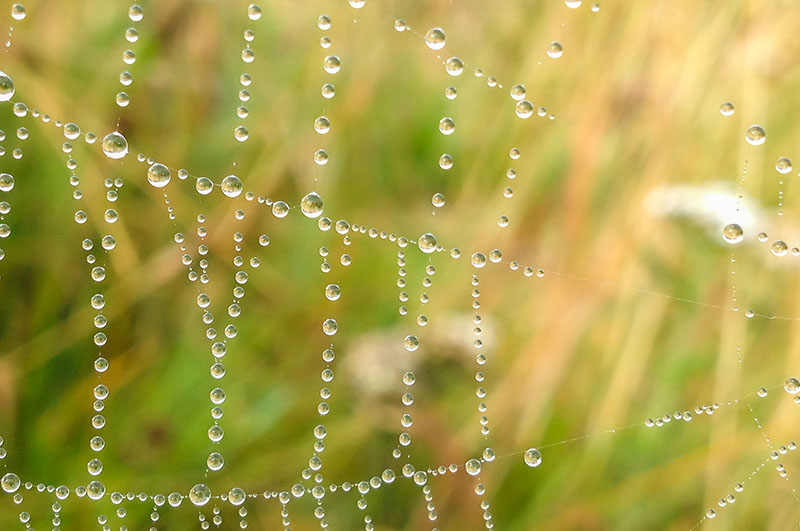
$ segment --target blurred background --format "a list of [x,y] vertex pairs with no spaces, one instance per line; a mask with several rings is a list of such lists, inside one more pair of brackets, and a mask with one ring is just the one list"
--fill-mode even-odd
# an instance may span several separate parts
[[[328,493],[324,500],[330,529],[361,529],[368,514],[376,529],[479,529],[485,526],[475,483],[484,483],[494,526],[501,529],[692,529],[712,506],[718,514],[700,525],[712,529],[788,529],[800,521],[797,451],[769,460],[769,452],[797,436],[800,411],[782,387],[786,377],[800,375],[798,256],[770,251],[776,239],[799,246],[800,184],[795,170],[783,176],[774,169],[779,156],[800,161],[797,111],[800,4],[777,0],[634,2],[603,0],[570,9],[560,0],[490,4],[476,0],[369,1],[358,11],[344,2],[261,0],[262,19],[247,19],[247,1],[143,1],[138,43],[125,41],[128,2],[28,0],[24,21],[11,19],[11,2],[0,1],[3,27],[14,26],[11,46],[0,61],[17,86],[14,99],[52,118],[15,117],[11,102],[0,105],[4,171],[13,174],[17,185],[1,198],[11,204],[0,270],[0,431],[7,454],[1,465],[35,484],[76,486],[88,482],[93,386],[108,384],[103,480],[108,492],[184,493],[201,481],[218,495],[237,485],[251,492],[288,490],[309,464],[321,386],[332,389],[322,470],[326,483],[364,480],[411,461],[418,469],[464,462],[490,446],[499,457],[474,478],[462,472],[428,478],[438,519],[431,523],[421,489],[405,478],[367,493],[367,510],[357,509],[357,491]],[[325,199],[324,215],[411,239],[430,230],[447,252],[425,255],[411,244],[405,251],[408,316],[399,315],[397,243],[353,233],[351,245],[294,209],[282,220],[257,201],[197,195],[191,178],[159,190],[149,185],[138,154],[216,181],[234,172],[254,194],[295,205],[313,188]],[[247,281],[236,338],[228,341],[222,443],[209,443],[210,348],[195,297],[208,292],[220,335],[233,286],[235,231],[241,231]],[[110,527],[181,529],[199,526],[198,509],[187,502],[150,523],[153,502],[123,502],[128,515],[119,519],[108,496],[93,504],[73,494],[62,505],[62,529],[100,528],[97,515],[107,515]],[[58,119],[103,136],[118,124],[132,152],[119,162],[80,139],[72,142],[83,199],[75,202]],[[50,528],[54,496],[24,490],[22,504],[0,496],[0,529],[18,528],[20,511],[28,511],[34,528]],[[100,378],[95,374],[91,295],[105,292],[110,369]],[[189,281],[174,234],[181,231],[197,272],[198,214],[206,216],[210,284]],[[470,281],[479,275],[486,380],[477,384]],[[277,500],[247,501],[249,529],[282,528]],[[336,317],[334,380],[323,385],[321,352],[331,342],[319,325]],[[309,495],[289,504],[292,529],[318,529]],[[517,118],[509,88],[523,82],[529,99],[546,117]],[[81,240],[91,238],[109,276],[101,286],[91,280]],[[398,460],[392,457],[404,412],[413,415],[412,443]],[[220,507],[225,530],[238,527],[237,509],[216,499],[200,510],[210,521],[214,505]],[[502,249],[503,259],[476,272],[468,263],[471,252]],[[646,429],[643,421],[677,411],[693,411],[694,420]],[[252,75],[247,119],[236,118],[240,74]],[[476,385],[487,389],[489,438],[480,434]],[[432,52],[419,34],[439,25],[446,33],[446,49]],[[744,241],[734,247],[723,242],[720,229],[734,220],[744,228]],[[114,103],[123,69],[133,74],[128,108]],[[406,370],[416,373],[413,407],[401,405]],[[765,127],[766,142],[756,148],[743,139],[751,123]],[[219,445],[226,467],[206,476],[206,456]],[[460,77],[448,76],[442,61],[455,54],[468,65]],[[242,63],[243,31],[253,29],[255,62]],[[529,469],[519,451],[542,446],[543,464]],[[331,77],[321,68],[327,54],[341,57],[342,71]],[[322,142],[311,125],[323,112],[333,125]],[[124,181],[113,206],[105,198],[108,178]],[[342,286],[341,300],[327,302],[322,288],[333,281]],[[440,135],[437,123],[447,115],[457,123],[454,135]],[[403,351],[402,339],[413,332],[421,338],[417,352]],[[318,168],[311,156],[323,144],[331,161]],[[243,120],[250,140],[237,143],[232,130]],[[694,414],[696,405],[723,404],[713,415]],[[118,246],[107,254],[98,243],[111,232]],[[323,101],[320,85],[335,82],[336,97]],[[557,60],[545,54],[553,40],[564,46]],[[429,289],[421,285],[428,263],[436,267]],[[453,155],[453,169],[438,168],[441,153]],[[120,214],[113,226],[102,219],[111,205]],[[523,276],[524,265],[545,271],[543,278]],[[321,13],[332,17],[330,31],[316,27]],[[395,32],[394,19],[402,18],[415,31]],[[135,65],[121,62],[128,47],[136,51]],[[442,209],[430,204],[434,192],[447,197]],[[73,222],[78,207],[88,212],[87,224]],[[720,509],[716,501],[731,493],[736,503]],[[320,273],[324,245],[332,271]],[[736,106],[730,117],[718,110],[727,100]],[[449,84],[459,89],[455,101],[444,98]],[[166,213],[163,190],[176,214],[174,222]],[[739,494],[733,488],[761,467]],[[329,51],[318,46],[323,34],[332,38]],[[421,312],[430,318],[424,329],[414,322]]]

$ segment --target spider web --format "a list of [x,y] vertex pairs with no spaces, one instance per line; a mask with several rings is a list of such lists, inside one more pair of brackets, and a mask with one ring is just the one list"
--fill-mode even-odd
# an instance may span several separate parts
[[[633,43],[659,9],[560,1],[530,9],[521,2],[489,14],[479,3],[419,7],[357,2],[229,5],[150,4],[110,6],[92,3],[81,9],[44,2],[13,8],[2,67],[16,88],[3,105],[4,204],[2,213],[4,314],[3,526],[24,528],[402,528],[696,528],[705,524],[764,527],[798,520],[797,492],[790,482],[795,384],[792,324],[800,314],[789,295],[795,257],[791,182],[784,169],[793,132],[773,142],[786,118],[772,120],[764,146],[743,139],[765,114],[753,96],[724,96],[736,78],[720,66],[706,92],[676,84],[676,104],[655,100],[686,126],[702,107],[702,126],[681,133],[648,125],[647,102],[665,88],[654,86],[678,67],[659,55],[663,71],[605,76],[593,61],[635,57],[596,49],[622,19]],[[681,136],[704,133],[722,155],[703,155],[692,175],[711,169],[721,179],[675,178],[667,167],[690,173]],[[740,42],[718,29],[746,7],[721,8],[701,34],[716,45]],[[743,227],[744,242],[727,245],[719,235],[729,222]],[[766,42],[777,49],[791,34],[782,23]],[[677,35],[704,14],[687,5]],[[798,75],[787,67],[775,91],[789,91]],[[716,110],[725,99],[736,100],[736,112],[725,117]],[[688,54],[701,38],[688,44],[659,48]],[[667,155],[648,150],[660,142],[673,148]],[[118,50],[100,44],[112,32]],[[627,168],[626,184],[611,174]]]

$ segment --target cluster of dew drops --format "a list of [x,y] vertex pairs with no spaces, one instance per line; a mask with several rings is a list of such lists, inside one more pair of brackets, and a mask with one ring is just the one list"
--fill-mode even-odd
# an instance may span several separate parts
[[[243,181],[235,175],[227,175],[217,185],[207,177],[196,177],[195,190],[202,195],[209,195],[217,186],[227,198],[236,198],[244,192]],[[548,116],[545,107],[536,108],[528,99],[524,85],[514,84],[510,90],[517,116],[525,120],[533,115]],[[110,159],[123,159],[128,153],[128,142],[122,133],[116,130],[104,136],[101,142],[102,151]],[[167,165],[140,156],[140,161],[148,161],[147,180],[154,188],[164,189],[171,181],[172,171]],[[313,190],[300,200],[300,210],[307,218],[319,218],[323,212],[323,199]],[[247,87],[253,82],[248,73],[241,73],[239,98],[242,103],[236,110],[237,117],[243,121],[250,114],[244,104],[250,97]],[[194,506],[204,506],[212,499],[211,490],[202,482],[189,489],[188,498]],[[423,36],[428,49],[436,51],[444,49],[446,37],[442,28],[432,28]],[[494,459],[494,452],[488,447],[480,459],[473,458],[466,461],[463,469],[471,476],[479,476],[483,463]],[[93,481],[87,487],[77,486],[75,494],[97,500],[103,497],[106,488],[98,481]],[[745,240],[741,225],[730,223],[723,228],[722,237],[728,244],[737,244]],[[764,144],[767,135],[761,125],[751,125],[744,135],[748,145],[759,146]],[[425,232],[416,242],[419,249],[427,254],[442,250],[435,235]],[[303,496],[304,488],[297,483],[290,492],[264,493],[264,497],[277,497],[282,502],[284,519],[289,522],[285,509],[291,496]],[[0,101],[11,101],[15,92],[13,80],[7,73],[0,71]],[[8,472],[0,480],[1,490],[19,496],[19,490],[23,484],[16,474]],[[502,255],[495,249],[487,256],[480,252],[473,253],[470,261],[474,267],[481,268],[488,262],[499,262]],[[167,496],[158,494],[152,497],[157,507],[167,504],[177,508],[185,497],[174,491]],[[254,60],[255,54],[250,45],[256,34],[249,29],[244,32],[245,47],[240,55],[246,65]],[[688,421],[693,417],[690,411],[644,421],[647,427],[661,426],[673,418]],[[453,56],[444,61],[446,71],[452,76],[461,76],[466,65],[460,58]],[[240,507],[249,495],[242,488],[235,487],[221,497]],[[530,448],[523,452],[523,462],[530,467],[538,467],[542,462],[542,454],[537,448]],[[339,72],[342,63],[337,55],[326,55],[323,60],[323,71],[332,75]],[[438,121],[438,130],[442,135],[451,136],[456,132],[455,120],[448,115]],[[313,129],[320,135],[327,135],[331,129],[330,120],[323,114],[314,119]],[[273,214],[279,219],[287,216],[291,208],[285,201],[271,202]],[[326,284],[324,295],[328,301],[337,301],[341,295],[341,289],[337,283]],[[333,317],[323,320],[322,329],[325,336],[334,336],[338,330],[338,324]],[[221,470],[224,460],[220,454],[212,451],[207,460],[209,470]],[[14,187],[14,178],[10,174],[0,173],[0,192],[10,192]],[[408,334],[403,341],[404,348],[411,353],[419,349],[420,341],[416,335]],[[553,59],[562,57],[563,45],[554,41],[547,47],[546,54]],[[800,380],[791,376],[784,384],[786,392],[795,395],[800,391]],[[791,160],[782,156],[774,166],[780,175],[792,170]],[[74,123],[64,125],[64,136],[69,140],[77,139],[81,131]],[[234,128],[234,138],[241,143],[249,138],[247,127],[241,123]],[[454,164],[453,156],[443,152],[438,161],[441,170],[450,170]],[[321,147],[314,152],[314,162],[321,167],[328,162],[328,153]],[[315,450],[320,450],[325,433],[323,424],[314,428]],[[789,251],[786,243],[779,240],[772,244],[772,253],[783,257]],[[335,91],[333,83],[325,82],[320,91],[325,101],[333,98]],[[124,108],[130,104],[130,96],[123,90],[116,94],[116,104]],[[133,23],[142,20],[142,8],[134,4],[128,12]],[[66,486],[48,487],[47,491],[54,491],[60,501],[70,495]],[[19,4],[12,6],[12,17],[16,20],[25,19],[25,8]],[[102,402],[108,394],[107,388],[101,384],[93,389],[96,400]],[[127,66],[136,63],[136,53],[127,48],[123,53],[123,61]],[[253,3],[248,9],[248,19],[255,21],[261,17],[261,9]],[[132,26],[125,31],[125,39],[130,43],[138,42],[138,31]],[[217,405],[224,400],[224,390],[216,387],[211,393],[211,400]],[[323,32],[331,27],[331,18],[322,14],[316,23]],[[431,202],[436,209],[446,205],[443,193],[435,193]],[[120,83],[126,87],[133,82],[133,75],[126,69],[120,75]],[[733,116],[734,105],[726,101],[719,108],[723,116]],[[92,297],[92,307],[101,310],[105,303],[102,293]],[[379,480],[389,484],[394,480],[394,472],[387,468]],[[719,405],[699,406],[694,412],[711,414]],[[444,91],[448,101],[457,98],[457,88],[450,86]],[[217,359],[224,350],[224,344],[214,342],[211,349]],[[99,460],[93,459],[87,466],[98,474],[103,470]],[[104,372],[108,365],[100,356],[94,364],[98,372]],[[408,474],[420,485],[425,485],[425,478],[418,471]],[[99,436],[92,439],[92,449],[98,451],[105,445]],[[0,204],[0,217],[10,212],[10,204],[4,200]],[[8,225],[0,222],[0,239],[11,234]],[[393,24],[398,32],[406,31],[410,28],[400,19]],[[318,470],[322,463],[315,451],[310,468]],[[222,432],[213,427],[208,431],[211,442],[218,442],[217,434]],[[333,361],[333,350],[327,347],[323,353],[323,361]],[[318,221],[321,229],[326,230],[333,224],[327,217]],[[567,7],[574,9],[583,5],[580,0],[566,0]],[[104,333],[95,334],[95,342],[99,348],[105,343]],[[330,37],[322,36],[320,46],[327,50],[331,45]],[[328,413],[328,404],[324,401],[317,406],[321,416]],[[734,502],[732,494],[720,500],[720,507]],[[105,318],[99,313],[94,322],[100,329],[105,323]],[[105,275],[94,267],[93,278],[101,282]],[[513,147],[508,155],[514,160],[519,159],[520,151]],[[413,373],[407,372],[404,376],[405,385],[413,384]],[[498,220],[498,226],[508,226],[509,219],[503,214]],[[111,500],[118,504],[126,497],[113,492]],[[364,0],[349,0],[352,7],[363,8]],[[261,234],[258,244],[265,246],[269,244],[269,237]],[[211,303],[201,294],[197,304],[202,307]],[[187,170],[178,170],[178,176],[182,181],[189,177]],[[516,171],[510,167],[505,175],[510,179],[516,178]],[[513,197],[513,190],[508,186],[502,193],[507,198]],[[501,85],[492,76],[486,82],[491,87]],[[312,493],[319,501],[322,497],[318,484]],[[94,143],[94,134],[86,133],[86,143]],[[97,414],[92,422],[103,425],[105,421]],[[0,437],[0,460],[6,455]],[[460,251],[454,248],[450,255],[454,258],[460,257]],[[85,217],[76,212],[76,221],[85,223]],[[716,513],[710,508],[705,516],[712,519]],[[23,512],[20,517],[24,524],[30,516]],[[477,484],[476,493],[483,494],[483,485]],[[344,234],[348,229],[339,230],[341,222],[336,223],[337,232]],[[56,502],[53,508],[56,518],[60,508]],[[325,387],[321,393],[324,399],[330,396]],[[785,447],[794,451],[796,444],[791,442]],[[525,268],[528,277],[535,272],[532,268]],[[592,12],[598,12],[599,4],[592,4]],[[800,255],[800,249],[792,248],[792,255]],[[108,217],[116,218],[107,211],[105,220],[111,223]],[[766,235],[762,233],[757,238],[766,242]],[[737,484],[735,490],[741,492],[743,484]],[[794,396],[794,401],[800,405],[800,396]],[[420,316],[417,321],[427,322],[427,318]],[[766,396],[766,391],[759,390],[759,396]],[[511,268],[516,270],[516,262],[511,262]],[[323,382],[329,372],[323,371]],[[473,284],[477,286],[477,277],[473,277]],[[0,261],[5,256],[0,249]],[[219,514],[215,508],[215,523]],[[239,511],[243,518],[247,511]],[[357,488],[364,493],[360,483]]]

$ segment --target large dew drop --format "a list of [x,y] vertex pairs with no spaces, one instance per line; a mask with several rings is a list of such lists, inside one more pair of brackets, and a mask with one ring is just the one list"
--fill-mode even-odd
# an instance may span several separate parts
[[148,182],[153,186],[157,188],[163,188],[169,183],[171,175],[168,167],[160,163],[154,163],[149,168],[147,174]]
[[15,181],[12,175],[7,173],[0,173],[0,191],[5,192],[9,192],[14,189]]
[[419,237],[418,242],[418,246],[421,251],[427,254],[433,253],[436,250],[438,242],[436,236],[430,233],[425,233]]
[[784,384],[784,388],[787,393],[792,394],[797,394],[800,390],[800,380],[795,377],[788,377]]
[[102,145],[102,149],[106,156],[112,159],[122,159],[128,152],[128,144],[126,139],[120,132],[115,131],[108,134],[103,138]]
[[19,489],[21,482],[19,478],[16,474],[12,473],[6,473],[0,480],[0,485],[5,493],[14,493]]
[[9,75],[2,71],[0,71],[0,101],[9,101],[13,96],[15,92],[14,84],[12,79]]
[[211,497],[211,491],[206,485],[201,483],[193,486],[189,492],[189,498],[192,503],[196,506],[202,506],[208,503]]
[[438,50],[442,49],[445,45],[445,39],[446,39],[444,31],[440,28],[436,27],[431,29],[426,33],[425,38],[426,45],[432,50]]
[[323,213],[323,199],[315,192],[310,192],[302,198],[300,206],[301,206],[301,210],[304,215],[309,218],[317,218]]
[[743,230],[738,224],[732,223],[725,226],[722,231],[722,236],[725,242],[731,244],[735,244],[740,243],[743,239]]
[[225,196],[233,198],[239,196],[243,189],[243,185],[241,180],[235,175],[229,175],[222,179],[220,186],[222,191]]
[[542,460],[542,456],[539,450],[535,448],[530,448],[524,452],[524,461],[527,466],[532,467],[537,467],[541,464]]
[[754,124],[749,127],[746,131],[745,140],[751,145],[757,146],[762,144],[765,142],[766,134],[764,129],[761,125]]
[[481,462],[477,459],[473,459],[468,460],[465,464],[465,469],[468,474],[472,476],[476,476],[476,475],[480,474],[482,467]]

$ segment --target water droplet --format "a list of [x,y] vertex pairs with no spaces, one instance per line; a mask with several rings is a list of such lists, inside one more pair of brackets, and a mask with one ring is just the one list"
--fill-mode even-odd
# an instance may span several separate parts
[[788,251],[788,246],[785,242],[781,240],[777,240],[771,245],[771,249],[772,253],[776,256],[781,257],[786,255]]
[[247,14],[249,19],[254,21],[260,19],[262,15],[262,11],[261,7],[255,4],[250,4],[247,10]]
[[765,141],[766,134],[764,129],[761,125],[754,124],[749,127],[746,131],[745,140],[751,145],[757,146],[763,144]]
[[327,30],[330,29],[331,25],[331,20],[330,16],[324,14],[319,16],[317,24],[319,29],[323,30]]
[[450,135],[454,133],[455,129],[454,119],[447,117],[443,117],[439,122],[439,130],[442,134],[446,135]]
[[471,264],[476,268],[482,268],[486,265],[487,259],[483,253],[479,252],[475,252],[471,257]]
[[338,284],[328,284],[325,288],[325,297],[331,301],[335,301],[339,299],[341,295],[341,290]]
[[526,100],[517,101],[515,110],[518,117],[525,119],[529,118],[533,114],[534,110],[534,106],[530,101]]
[[222,191],[225,196],[233,198],[238,196],[242,193],[243,189],[243,184],[240,178],[235,175],[229,175],[222,179],[220,186]]
[[213,182],[209,178],[205,177],[199,177],[195,184],[197,192],[201,195],[206,195],[210,194],[213,189]]
[[128,152],[128,144],[126,139],[122,134],[117,131],[113,131],[105,136],[102,141],[102,147],[103,151],[108,158],[115,159],[122,159]]
[[432,203],[434,207],[439,208],[443,207],[445,204],[445,197],[443,194],[439,193],[435,193],[432,198]]
[[[244,125],[240,125],[234,128],[234,137],[237,141],[242,142],[246,141],[249,137],[249,131]],[[247,109],[244,107],[239,107],[239,109],[243,109],[245,111],[239,111],[239,114],[244,114],[246,118],[247,113]]]
[[317,193],[312,191],[303,197],[300,204],[302,213],[309,218],[317,218],[323,213],[323,200]]
[[19,478],[16,474],[12,473],[6,473],[0,480],[0,485],[5,493],[14,493],[19,489],[21,482]]
[[147,177],[150,184],[157,188],[163,188],[169,183],[171,175],[168,167],[159,163],[154,163],[149,168],[147,172]]
[[779,173],[784,174],[791,172],[792,168],[792,164],[790,159],[786,157],[780,157],[776,162],[776,169]]
[[196,506],[202,506],[208,503],[211,498],[211,492],[209,488],[204,484],[196,484],[190,489],[189,494],[189,498],[192,503]]
[[12,18],[19,21],[25,19],[26,15],[26,11],[25,7],[21,4],[16,3],[12,5],[11,14]]
[[539,450],[535,448],[530,448],[524,452],[524,461],[527,466],[532,467],[537,467],[541,464],[542,460],[542,456]]
[[442,49],[445,45],[445,41],[446,37],[444,31],[440,28],[436,27],[431,29],[426,33],[425,38],[426,45],[432,50],[438,50]]
[[526,90],[524,85],[520,84],[516,84],[511,87],[510,91],[510,95],[514,100],[519,101],[523,99],[526,95]]
[[13,96],[15,92],[14,84],[12,79],[9,75],[2,71],[0,71],[0,101],[9,101]]
[[720,105],[719,112],[724,116],[731,116],[734,114],[735,110],[733,103],[726,101]]
[[565,0],[565,3],[567,7],[571,9],[575,9],[581,6],[582,2],[582,0]]
[[563,53],[563,49],[562,45],[558,42],[554,41],[548,46],[547,51],[547,55],[552,58],[557,58],[561,57]]
[[275,217],[279,218],[283,218],[287,216],[289,212],[290,208],[288,204],[283,201],[278,201],[272,204],[272,212]]
[[740,225],[733,223],[727,225],[723,228],[722,233],[723,240],[730,244],[735,244],[740,243],[743,239],[743,231]]
[[442,154],[440,157],[438,162],[441,169],[447,170],[451,169],[454,163],[452,155],[447,154]]
[[408,335],[404,338],[403,345],[406,351],[412,352],[417,350],[419,346],[419,340],[417,336],[413,335]]
[[341,65],[341,59],[337,56],[328,56],[324,58],[323,65],[324,70],[332,75],[340,71]]
[[326,319],[322,325],[323,333],[326,335],[331,336],[336,334],[338,330],[338,322],[334,319]]
[[314,128],[317,133],[322,134],[327,134],[330,130],[330,122],[328,118],[324,116],[319,116],[321,117],[316,118],[314,122]]
[[462,74],[464,69],[464,63],[460,58],[456,57],[450,57],[445,63],[445,67],[448,74],[452,76],[458,76]]
[[472,476],[476,476],[476,475],[480,474],[482,466],[480,461],[474,458],[468,460],[465,464],[465,469],[468,474]]
[[436,250],[438,242],[436,236],[431,233],[425,233],[418,238],[418,246],[420,250],[424,253],[428,254],[432,253]]
[[13,176],[7,173],[0,173],[0,191],[5,192],[9,192],[14,188],[15,182]]
[[792,394],[797,394],[800,390],[800,380],[795,377],[788,377],[784,384],[784,389],[787,393]]

